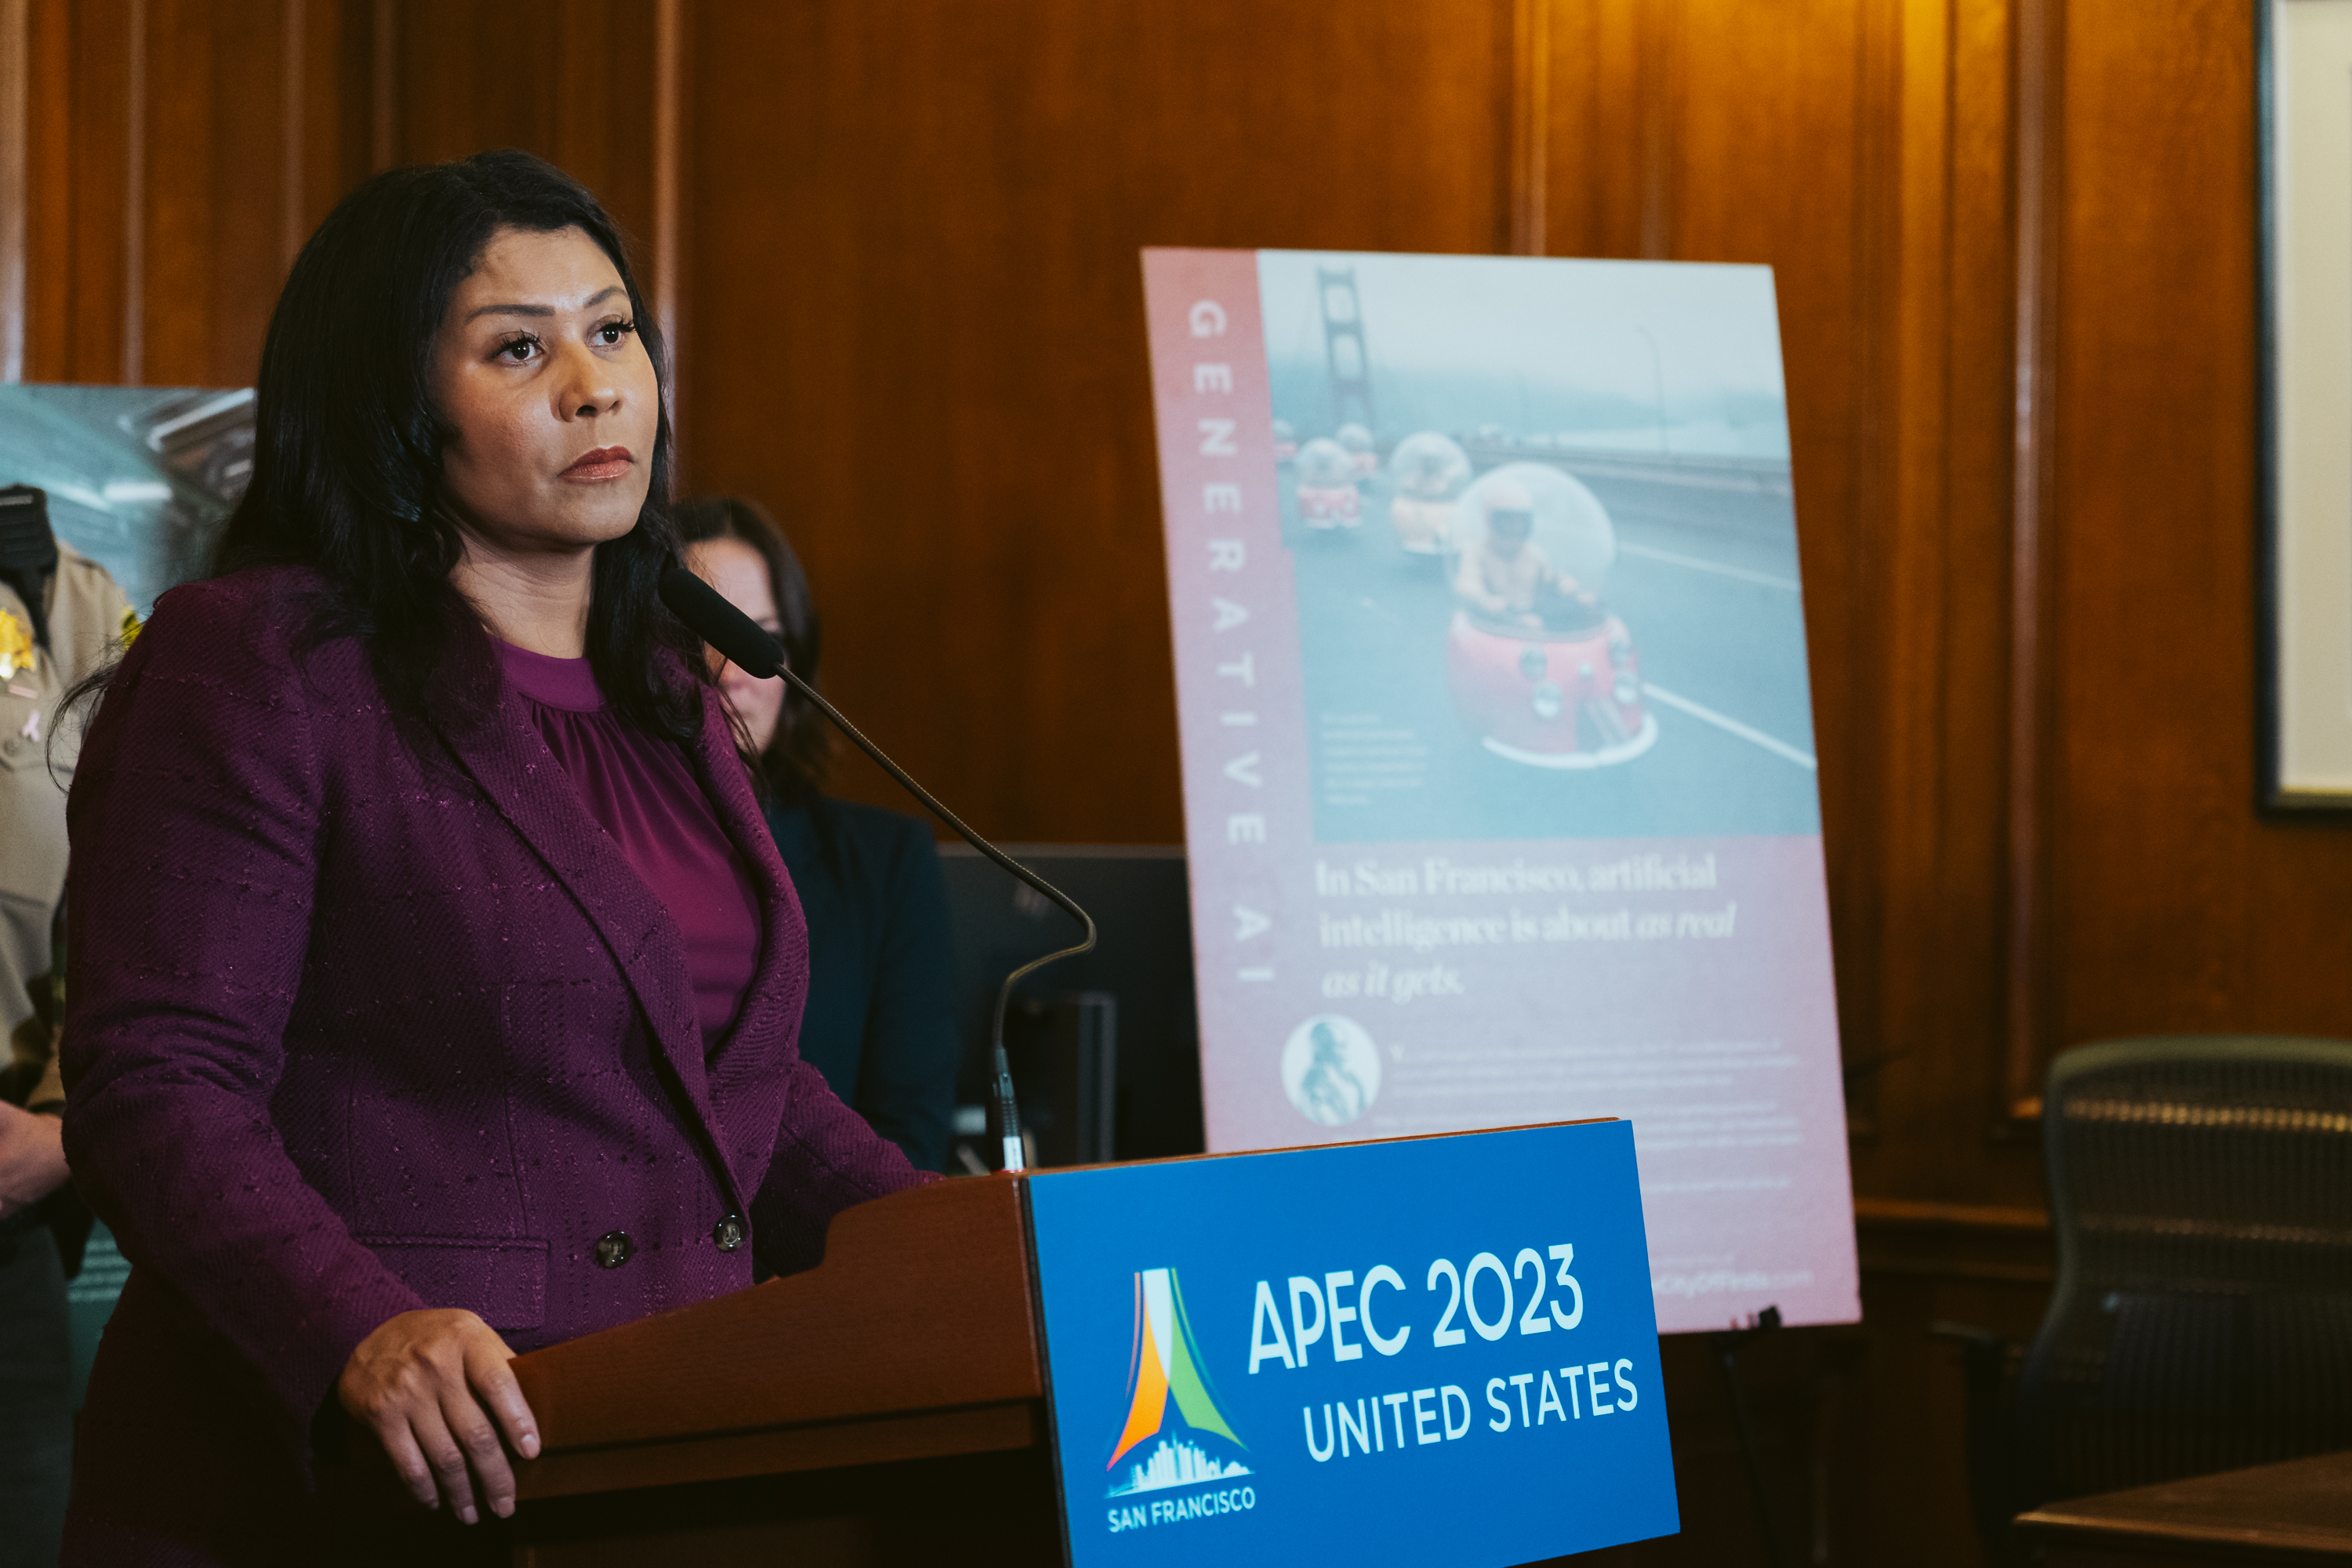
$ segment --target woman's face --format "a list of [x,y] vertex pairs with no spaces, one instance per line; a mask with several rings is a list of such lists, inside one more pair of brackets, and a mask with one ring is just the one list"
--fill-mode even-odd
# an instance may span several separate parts
[[455,434],[444,449],[443,491],[466,530],[482,543],[509,554],[574,553],[632,531],[648,493],[658,414],[658,379],[635,330],[626,289],[604,249],[577,227],[541,233],[506,228],[492,237],[475,270],[456,290],[434,348],[433,395],[436,410]]
[[[767,563],[759,552],[741,539],[720,537],[688,545],[684,552],[685,564],[766,631],[781,638],[782,628]],[[778,728],[786,684],[781,677],[755,679],[732,663],[723,663],[715,649],[709,654],[719,670],[723,695],[747,726],[755,752],[765,752]]]

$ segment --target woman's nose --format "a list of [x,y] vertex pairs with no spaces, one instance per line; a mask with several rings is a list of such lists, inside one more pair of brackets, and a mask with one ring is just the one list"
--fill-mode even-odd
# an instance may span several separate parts
[[559,408],[562,418],[584,419],[612,413],[619,407],[622,395],[608,363],[576,343],[564,351],[564,374],[560,382]]

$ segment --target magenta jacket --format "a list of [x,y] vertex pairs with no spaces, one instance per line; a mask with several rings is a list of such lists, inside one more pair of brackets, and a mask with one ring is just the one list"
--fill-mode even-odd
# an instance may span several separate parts
[[[84,745],[70,803],[67,1146],[76,1178],[135,1267],[99,1354],[78,1451],[71,1562],[153,1556],[99,1546],[161,1535],[230,1557],[238,1517],[300,1491],[313,1428],[353,1347],[390,1315],[425,1305],[472,1309],[520,1352],[751,1285],[754,1250],[779,1270],[813,1263],[835,1212],[926,1179],[834,1095],[795,1047],[808,972],[806,927],[712,692],[694,763],[758,889],[766,941],[737,1023],[706,1055],[676,924],[584,809],[510,688],[475,726],[396,722],[355,639],[303,647],[320,584],[307,570],[246,572],[166,595],[114,678]],[[730,1215],[747,1218],[751,1243],[725,1249]]]

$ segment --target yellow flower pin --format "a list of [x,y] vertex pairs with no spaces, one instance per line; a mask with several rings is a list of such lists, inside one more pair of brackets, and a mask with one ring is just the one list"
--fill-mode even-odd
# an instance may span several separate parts
[[22,620],[5,611],[0,611],[0,678],[6,678],[21,671],[30,673],[35,669],[36,651],[29,626]]
[[120,634],[120,643],[126,651],[135,640],[142,625],[134,609],[126,606],[122,617]]

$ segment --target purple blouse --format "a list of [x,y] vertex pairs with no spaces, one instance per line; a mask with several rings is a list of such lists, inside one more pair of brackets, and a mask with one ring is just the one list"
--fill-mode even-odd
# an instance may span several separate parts
[[762,932],[754,886],[681,745],[644,733],[609,708],[586,658],[557,658],[499,642],[498,647],[505,676],[528,702],[538,729],[593,818],[613,837],[629,865],[667,908],[681,931],[705,1047],[715,1045],[733,1020],[758,961]]

